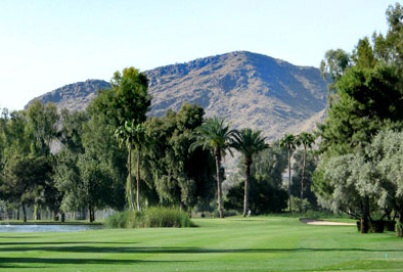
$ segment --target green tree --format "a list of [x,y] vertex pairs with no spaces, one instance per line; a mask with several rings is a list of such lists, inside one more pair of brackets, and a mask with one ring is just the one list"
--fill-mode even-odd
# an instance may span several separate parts
[[234,134],[234,142],[232,146],[242,154],[244,158],[245,168],[244,196],[243,207],[243,216],[247,216],[249,208],[248,206],[249,202],[249,191],[251,172],[251,166],[253,162],[253,156],[263,150],[269,147],[265,142],[266,138],[261,135],[261,131],[254,131],[250,129],[243,129],[238,133]]
[[343,75],[345,70],[351,65],[350,55],[342,49],[338,49],[334,50],[328,50],[325,54],[324,58],[320,64],[320,71],[323,78],[327,80],[333,82],[329,84],[329,90],[334,90],[334,83]]
[[[47,160],[52,167],[48,168],[48,175],[51,176],[54,174],[54,157],[51,153],[51,142],[56,139],[57,133],[57,123],[59,119],[59,115],[55,104],[49,103],[45,105],[40,100],[36,99],[29,106],[26,111],[27,123],[27,133],[32,134],[31,149],[32,156],[43,156]],[[53,178],[45,181],[38,180],[38,186],[36,191],[38,195],[34,204],[36,219],[42,218],[40,212],[43,204],[49,207],[56,214],[58,213],[61,199],[61,195],[55,186]]]
[[[119,129],[122,137],[125,128],[130,126],[133,129],[142,125],[147,118],[146,114],[151,104],[151,98],[148,92],[148,81],[146,75],[133,67],[129,67],[120,72],[115,72],[111,82],[112,88],[100,91],[98,96],[89,106],[88,111],[90,115],[90,119],[88,123],[88,131],[92,133],[86,133],[85,141],[92,152],[98,152],[98,156],[102,157],[101,160],[106,162],[115,180],[124,180],[123,176],[131,176],[132,169],[129,165],[122,162],[123,156],[132,158],[132,154],[128,157],[125,152],[118,151],[114,146],[118,147],[118,139],[114,136]],[[130,209],[134,209],[133,191],[126,191],[126,195],[131,199],[129,203]],[[125,184],[129,185],[132,183],[127,180]],[[91,137],[97,139],[97,141],[91,141]],[[138,170],[137,175],[141,175]],[[139,191],[137,196],[140,198]],[[142,162],[138,161],[138,165]]]
[[[327,198],[345,187],[346,181],[335,177],[331,183],[326,177],[326,173],[331,173],[334,169],[333,158],[352,157],[357,169],[351,169],[350,178],[354,190],[344,191],[345,195],[335,199],[342,199],[351,206],[349,210],[359,210],[363,224],[362,231],[366,231],[369,214],[374,201],[372,189],[377,188],[379,181],[376,158],[368,156],[367,147],[381,130],[400,130],[403,126],[403,113],[399,109],[403,107],[403,85],[402,74],[403,68],[401,39],[403,32],[403,9],[399,3],[394,6],[390,6],[387,11],[388,32],[385,36],[375,33],[372,38],[372,43],[368,38],[360,39],[351,57],[351,64],[335,82],[336,98],[329,106],[328,116],[323,124],[319,126],[321,138],[320,149],[322,153],[320,166],[315,173],[315,189],[322,200],[327,193]],[[342,172],[346,169],[338,169]]]
[[184,103],[178,112],[169,109],[163,117],[153,117],[147,120],[146,124],[148,132],[156,138],[153,145],[149,150],[146,161],[150,164],[147,168],[152,172],[146,170],[147,180],[154,180],[155,188],[158,194],[160,203],[164,205],[178,205],[180,209],[185,210],[195,205],[198,199],[206,200],[210,198],[211,167],[211,157],[210,153],[199,148],[194,150],[190,150],[190,146],[194,139],[193,135],[196,128],[202,124],[204,112],[203,108],[195,105]]
[[15,155],[9,160],[9,164],[5,170],[5,178],[1,188],[3,194],[6,194],[8,200],[12,200],[19,201],[21,204],[23,212],[23,219],[25,223],[27,221],[26,206],[28,204],[34,204],[39,202],[43,192],[43,189],[51,178],[50,174],[52,170],[52,166],[46,158],[42,156],[23,156]]
[[59,119],[59,114],[58,116],[56,105],[51,103],[44,105],[41,101],[37,99],[32,102],[28,107],[26,114],[27,115],[30,132],[33,134],[34,140],[32,148],[36,154],[48,156],[50,155],[50,147],[52,140],[56,139],[57,132],[57,128],[56,126]]
[[196,130],[195,141],[190,148],[194,150],[197,147],[201,147],[206,150],[210,150],[213,154],[216,164],[217,197],[217,202],[220,218],[224,218],[222,196],[222,177],[221,172],[222,166],[221,161],[223,157],[225,157],[227,150],[231,152],[230,148],[234,138],[237,131],[230,129],[229,125],[225,124],[225,120],[221,118],[215,117],[214,118],[208,119]]
[[109,108],[112,108],[112,114],[118,121],[118,125],[121,126],[127,121],[132,122],[136,125],[144,122],[147,118],[146,114],[151,104],[151,97],[148,93],[148,79],[144,73],[139,72],[139,70],[133,67],[123,69],[122,74],[119,71],[115,72],[111,81],[113,97],[112,101],[107,101],[110,103]]
[[63,195],[61,206],[62,212],[73,211],[83,211],[86,204],[86,197],[83,182],[78,163],[80,157],[85,151],[82,138],[83,138],[85,132],[84,128],[89,119],[89,115],[85,111],[79,112],[70,112],[67,110],[62,110],[61,115],[62,127],[58,137],[62,145],[61,150],[56,155],[56,165],[54,178],[56,187]]
[[85,153],[79,157],[78,163],[77,163],[81,180],[81,184],[82,188],[84,204],[87,206],[89,222],[95,222],[95,212],[96,208],[102,208],[106,206],[107,201],[104,200],[105,196],[109,196],[110,197],[109,193],[110,191],[111,177],[105,165],[95,157],[88,153]]
[[[380,176],[380,186],[373,189],[378,190],[377,202],[379,206],[385,210],[388,214],[392,209],[396,211],[399,219],[400,227],[403,223],[403,143],[403,132],[383,131],[376,136],[368,149],[369,156],[377,165],[377,170]],[[397,233],[399,237],[403,236],[401,231]]]

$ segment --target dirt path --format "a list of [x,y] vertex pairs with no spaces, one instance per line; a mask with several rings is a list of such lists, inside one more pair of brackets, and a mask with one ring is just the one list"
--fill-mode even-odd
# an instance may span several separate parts
[[300,221],[305,224],[314,225],[334,226],[354,226],[357,224],[353,223],[337,222],[326,221],[313,219],[301,218]]

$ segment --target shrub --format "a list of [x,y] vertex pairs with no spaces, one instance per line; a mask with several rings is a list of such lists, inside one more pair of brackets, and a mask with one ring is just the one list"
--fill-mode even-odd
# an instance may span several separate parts
[[302,201],[299,197],[291,196],[290,201],[289,199],[289,204],[290,206],[291,203],[291,207],[289,206],[288,209],[289,210],[294,213],[304,213],[312,208],[310,203],[309,203],[308,199],[305,199],[305,197]]
[[403,223],[399,222],[397,222],[396,225],[396,236],[399,237],[403,237]]
[[118,212],[114,214],[107,218],[106,223],[107,226],[113,228],[139,228],[162,227],[191,227],[192,223],[188,214],[180,211],[176,209],[163,207],[153,207],[148,209],[143,212],[132,212],[126,211],[122,212]]
[[191,227],[191,222],[188,214],[172,208],[158,207],[154,207],[145,211],[145,219],[147,227]]
[[110,228],[125,228],[127,224],[129,215],[129,211],[125,211],[121,212],[116,212],[107,218],[105,221],[106,226]]

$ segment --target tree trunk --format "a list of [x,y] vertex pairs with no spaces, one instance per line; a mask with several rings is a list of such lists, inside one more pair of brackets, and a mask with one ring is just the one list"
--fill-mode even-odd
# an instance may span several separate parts
[[95,221],[95,215],[94,206],[91,200],[89,200],[88,210],[89,216],[89,222],[91,223]]
[[288,190],[289,204],[289,208],[290,212],[292,212],[292,208],[291,195],[291,185],[292,181],[291,172],[291,151],[292,150],[288,149],[288,169],[289,179]]
[[363,233],[368,233],[369,229],[369,201],[368,197],[364,197],[362,205],[362,216],[360,222],[360,232]]
[[23,216],[23,222],[27,222],[27,217],[25,204],[26,203],[22,202],[22,206]]
[[137,211],[139,212],[141,211],[140,200],[140,178],[141,180],[140,171],[140,154],[141,156],[140,151],[141,153],[140,149],[138,149],[137,158],[137,163],[136,180],[136,199]]
[[221,168],[221,158],[219,153],[218,152],[220,151],[215,150],[216,169],[217,181],[217,202],[220,219],[224,217],[222,199],[222,193],[221,176],[221,172],[220,174]]
[[245,163],[246,169],[245,175],[244,194],[243,216],[246,217],[248,214],[249,206],[248,208],[249,196],[249,192],[250,174],[250,169],[252,162],[252,160],[247,158]]
[[304,145],[304,149],[303,164],[302,173],[301,184],[301,188],[300,197],[302,201],[304,197],[304,182],[305,176],[306,162],[306,158],[307,152],[306,145]]
[[127,183],[128,184],[126,188],[129,190],[128,198],[128,202],[129,208],[130,209],[134,211],[135,210],[134,203],[133,191],[132,180],[132,145],[129,146],[128,155],[128,174],[129,172]]
[[40,204],[36,203],[34,203],[34,214],[35,220],[41,220],[41,209]]
[[399,207],[398,212],[399,216],[398,216],[399,218],[398,223],[397,221],[395,228],[397,238],[398,237],[402,238],[403,236],[403,209]]

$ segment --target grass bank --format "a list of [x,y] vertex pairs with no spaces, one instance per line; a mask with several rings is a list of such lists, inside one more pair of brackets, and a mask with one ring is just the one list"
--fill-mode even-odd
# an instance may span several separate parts
[[255,218],[199,219],[193,220],[199,227],[195,228],[109,229],[71,233],[2,233],[0,239],[0,270],[5,271],[164,271],[364,271],[401,271],[403,264],[403,241],[395,237],[394,233],[372,234],[363,235],[358,233],[353,226],[314,226],[302,224],[297,218],[271,217]]

